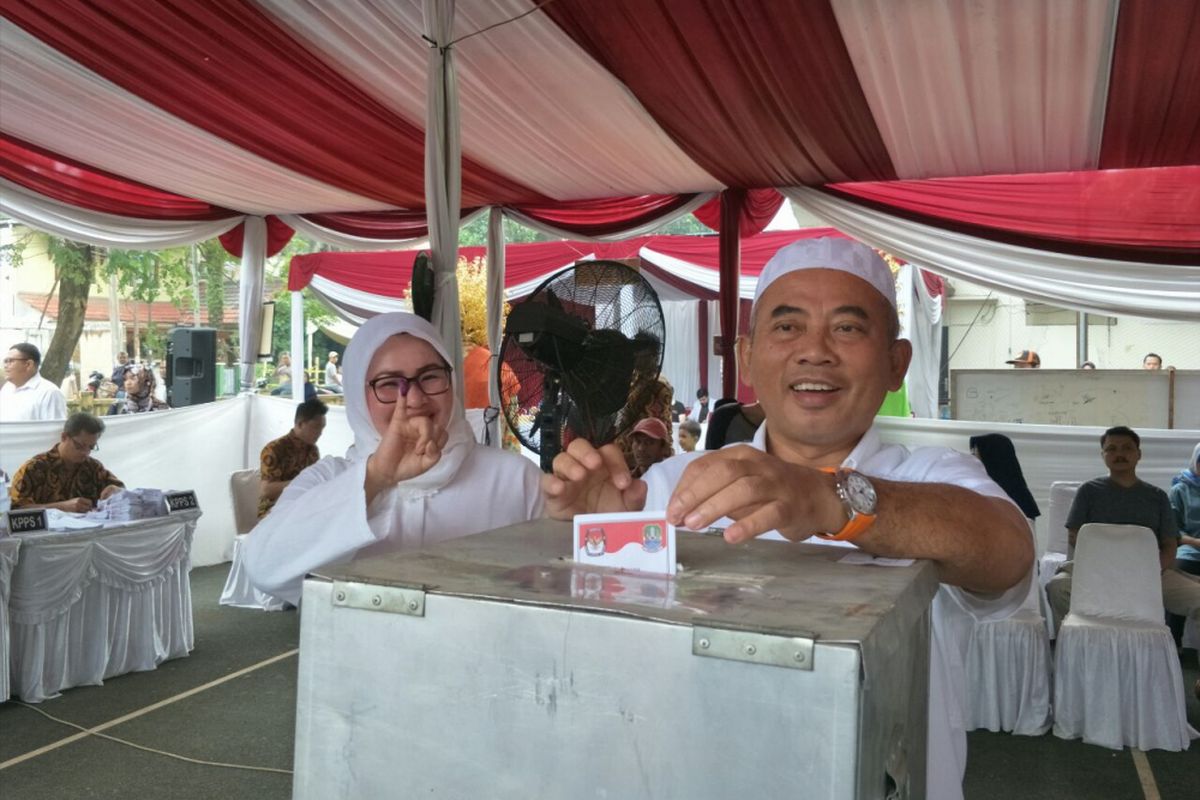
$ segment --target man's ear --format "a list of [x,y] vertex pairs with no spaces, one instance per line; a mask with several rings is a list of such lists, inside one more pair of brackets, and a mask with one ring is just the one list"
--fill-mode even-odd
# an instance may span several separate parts
[[912,358],[912,347],[911,342],[905,339],[898,339],[891,343],[889,351],[889,382],[888,387],[889,391],[898,391],[902,385]]

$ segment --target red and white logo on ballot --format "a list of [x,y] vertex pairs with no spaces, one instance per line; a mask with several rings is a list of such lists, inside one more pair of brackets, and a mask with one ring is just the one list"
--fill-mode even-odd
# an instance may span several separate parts
[[588,565],[666,574],[676,574],[676,536],[674,527],[667,522],[665,511],[580,515],[574,518],[575,554],[576,561]]

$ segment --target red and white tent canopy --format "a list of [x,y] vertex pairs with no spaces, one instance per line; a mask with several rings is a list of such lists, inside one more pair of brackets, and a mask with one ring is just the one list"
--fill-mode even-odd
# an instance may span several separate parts
[[248,215],[276,215],[281,238],[289,225],[344,243],[424,236],[428,33],[452,18],[451,38],[440,38],[456,67],[464,210],[497,205],[518,219],[580,237],[619,236],[699,206],[720,190],[767,190],[734,207],[743,231],[761,230],[782,192],[847,233],[911,261],[1027,296],[1089,310],[1179,318],[1200,313],[1200,7],[1191,0],[1057,0],[1051,3],[983,3],[959,0],[881,3],[874,0],[559,0],[539,6],[531,0],[223,0],[0,1],[0,210],[47,229],[106,242],[167,244],[227,231]]

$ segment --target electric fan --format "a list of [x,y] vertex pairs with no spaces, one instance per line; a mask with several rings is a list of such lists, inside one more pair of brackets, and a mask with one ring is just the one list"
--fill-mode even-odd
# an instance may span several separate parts
[[644,384],[658,380],[665,329],[662,310],[654,290],[637,271],[616,261],[584,261],[550,276],[526,299],[513,305],[506,324],[497,367],[501,404],[507,423],[524,446],[540,454],[542,470],[549,472],[554,457],[574,438],[583,438],[598,447],[611,441],[639,421],[622,412]]

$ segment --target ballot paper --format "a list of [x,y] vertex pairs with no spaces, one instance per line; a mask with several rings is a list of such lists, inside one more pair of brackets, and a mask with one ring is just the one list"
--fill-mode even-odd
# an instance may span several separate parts
[[667,522],[665,511],[578,515],[574,519],[575,561],[588,566],[608,567],[671,575],[676,573],[676,532],[674,526]]
[[89,514],[82,514],[67,512],[56,509],[46,509],[46,526],[48,530],[75,530],[97,528],[103,526],[103,521],[92,518]]
[[100,500],[95,510],[88,513],[86,517],[105,523],[120,523],[154,518],[165,515],[165,508],[162,490],[142,488],[121,490],[107,498]]

